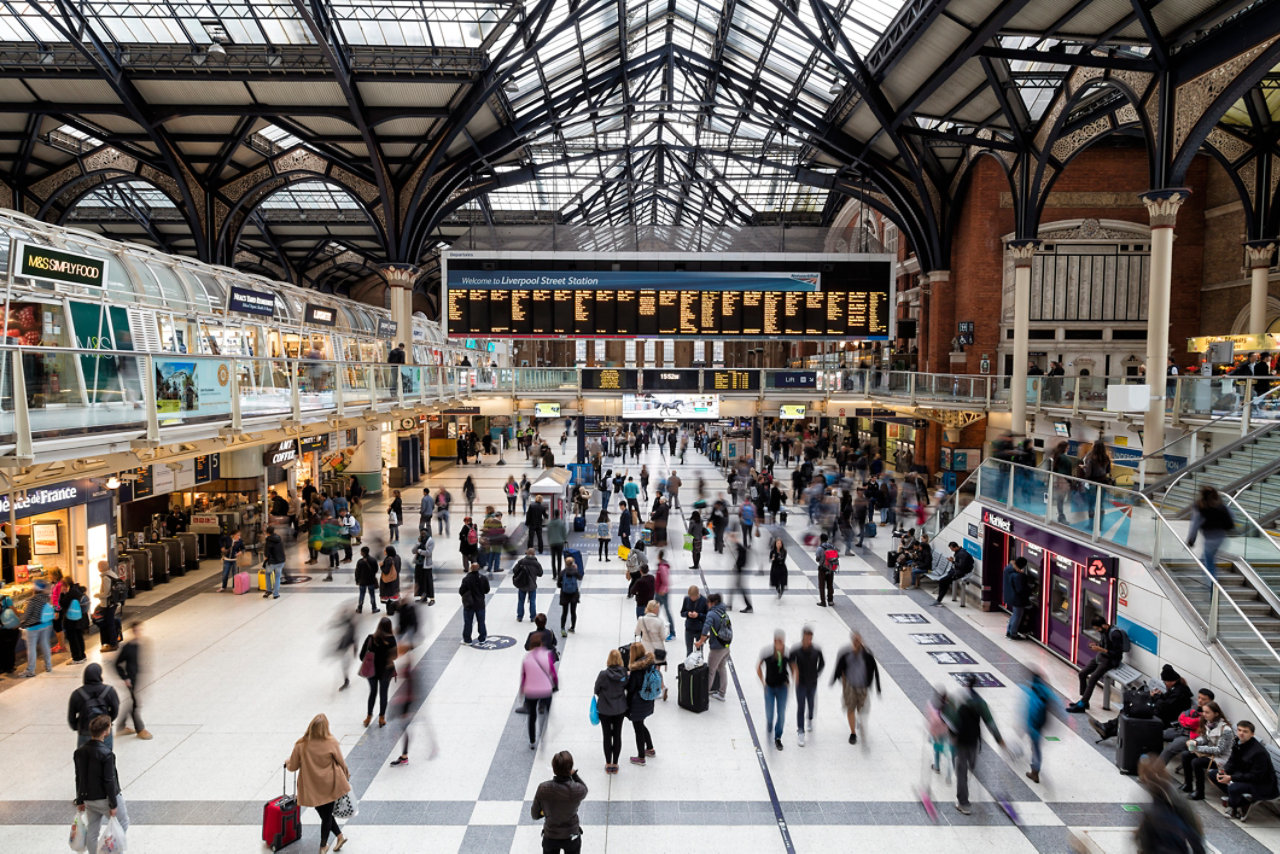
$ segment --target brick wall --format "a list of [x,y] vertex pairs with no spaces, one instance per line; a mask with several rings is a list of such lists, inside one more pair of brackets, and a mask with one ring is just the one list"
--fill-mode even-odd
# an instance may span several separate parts
[[[955,364],[955,370],[977,373],[982,353],[991,354],[993,374],[1001,369],[996,362],[1004,266],[1002,237],[1015,229],[1010,187],[999,165],[988,156],[978,160],[960,214],[952,246],[950,294],[933,293],[930,314],[929,358],[936,370],[948,370],[952,364],[946,355],[959,321],[975,321],[974,346],[967,348],[967,362]],[[1137,195],[1148,189],[1148,168],[1145,152],[1126,140],[1097,145],[1078,156],[1057,180],[1040,217],[1041,222],[1092,217],[1149,224],[1147,212]],[[1200,291],[1205,252],[1207,157],[1195,160],[1186,181],[1193,194],[1179,212],[1174,251],[1170,342],[1179,361],[1183,361],[1185,339],[1198,333],[1200,326]]]

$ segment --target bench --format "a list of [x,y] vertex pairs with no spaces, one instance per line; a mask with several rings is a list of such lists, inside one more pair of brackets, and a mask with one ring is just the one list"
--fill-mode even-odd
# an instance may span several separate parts
[[[954,583],[951,590],[951,601],[960,600],[960,607],[965,607],[970,587],[976,588],[978,599],[981,600],[982,590],[981,572],[975,565],[975,569],[964,578]],[[921,581],[928,580],[937,584],[951,570],[950,551],[943,549],[933,551],[933,569],[923,577]]]
[[1122,690],[1135,682],[1147,680],[1145,676],[1134,668],[1123,663],[1118,666],[1106,672],[1102,678],[1102,710],[1111,711],[1111,693],[1114,685],[1119,685]]

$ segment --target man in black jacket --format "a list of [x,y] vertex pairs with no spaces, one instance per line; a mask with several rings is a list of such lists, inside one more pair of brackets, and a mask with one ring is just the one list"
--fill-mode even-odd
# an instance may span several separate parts
[[[278,599],[280,586],[286,560],[285,549],[282,539],[273,526],[267,526],[264,544],[264,567],[268,575],[269,590],[264,591],[263,598],[273,597]],[[348,543],[348,552],[350,547]]]
[[[149,740],[153,737],[146,729],[140,714],[140,661],[142,657],[142,622],[135,620],[130,624],[131,638],[122,647],[115,661],[116,674],[122,679],[129,692],[130,714],[121,710],[119,732],[123,735],[136,734],[140,740]],[[126,726],[129,716],[132,716],[133,728]]]
[[483,643],[487,638],[485,619],[486,596],[491,591],[488,579],[479,573],[479,564],[472,563],[462,581],[459,590],[462,602],[464,621],[462,643],[471,644],[471,634],[473,619],[476,623],[478,628],[478,642]]
[[850,730],[849,744],[857,744],[857,713],[864,709],[870,686],[874,683],[878,696],[881,692],[877,663],[872,653],[864,646],[860,633],[851,634],[851,646],[842,650],[834,666],[831,685],[839,679],[842,683],[842,697]]
[[582,831],[577,811],[589,790],[576,771],[572,755],[567,751],[561,751],[552,758],[553,779],[540,784],[536,791],[531,807],[531,817],[536,820],[545,818],[542,835],[543,839],[542,850],[545,854],[549,852],[563,852],[567,854],[580,854],[582,843]]
[[361,614],[366,591],[370,599],[372,613],[378,613],[378,579],[380,572],[377,561],[370,554],[369,546],[362,546],[361,551],[361,558],[357,561],[354,572],[355,581],[359,589],[359,596],[357,612]]
[[538,495],[527,510],[525,523],[528,531],[526,543],[527,547],[532,548],[536,536],[538,553],[540,554],[544,551],[543,526],[547,517],[547,508],[542,500],[542,496]]
[[85,836],[91,849],[96,848],[100,825],[104,818],[115,817],[126,831],[130,824],[120,790],[114,755],[110,747],[111,719],[105,714],[94,717],[88,724],[90,739],[74,751],[76,793],[75,802],[78,811],[87,813],[87,828]]
[[1219,788],[1226,792],[1224,803],[1230,810],[1231,817],[1243,820],[1254,802],[1276,798],[1278,794],[1275,771],[1269,754],[1265,747],[1254,738],[1255,728],[1253,723],[1242,719],[1236,726],[1237,738],[1227,763],[1214,778]]
[[944,597],[954,582],[965,578],[974,568],[974,558],[966,549],[960,547],[956,542],[952,541],[948,546],[952,553],[951,561],[953,566],[940,581],[936,601],[932,603],[934,607],[941,607]]
[[1089,648],[1098,654],[1079,674],[1081,696],[1080,700],[1066,707],[1067,712],[1082,712],[1088,709],[1090,697],[1097,684],[1108,671],[1120,665],[1124,654],[1125,636],[1123,631],[1107,624],[1101,616],[1095,616],[1091,622],[1091,627],[1100,634],[1103,644],[1089,641]]
[[[68,709],[68,725],[79,734],[78,747],[84,746],[91,738],[90,723],[98,715],[106,715],[109,721],[114,721],[118,714],[120,706],[118,696],[114,688],[103,683],[102,668],[99,663],[91,663],[85,668],[82,686],[76,689],[70,697]],[[107,750],[111,750],[113,746],[113,739],[109,733],[106,737]]]
[[1003,593],[1005,604],[1010,609],[1011,614],[1006,631],[1006,638],[1017,640],[1027,639],[1025,635],[1021,634],[1020,629],[1029,600],[1029,581],[1026,575],[1027,561],[1025,557],[1019,556],[1004,568]]

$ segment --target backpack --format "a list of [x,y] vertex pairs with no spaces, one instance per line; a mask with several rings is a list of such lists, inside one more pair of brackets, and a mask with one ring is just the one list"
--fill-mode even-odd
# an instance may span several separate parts
[[81,604],[78,598],[72,600],[65,613],[65,619],[74,622],[79,622],[83,615]]
[[733,633],[731,619],[726,611],[722,616],[721,624],[718,630],[713,627],[711,631],[713,635],[723,646],[727,647],[731,644],[733,637]]
[[839,568],[839,553],[837,549],[829,548],[824,552],[823,559],[823,568],[830,572],[836,572]]
[[108,686],[100,685],[97,693],[93,694],[85,691],[85,709],[81,719],[87,727],[87,722],[92,721],[97,715],[104,715],[111,716],[111,711],[105,699],[106,693],[110,690]]
[[13,607],[10,598],[5,596],[3,608],[0,612],[0,628],[7,629],[15,629],[18,627],[20,620]]
[[1125,689],[1123,695],[1123,706],[1124,714],[1131,718],[1140,719],[1150,719],[1156,717],[1156,709],[1152,698],[1145,686],[1137,685]]
[[529,583],[530,577],[527,568],[523,566],[523,562],[517,562],[513,570],[511,579],[514,586],[519,590]]
[[1048,702],[1047,689],[1040,685],[1033,685],[1028,690],[1027,721],[1030,727],[1038,731],[1043,729],[1047,721],[1048,715]]
[[476,527],[474,525],[470,527],[467,536],[467,543],[472,546],[477,545],[478,539],[478,535]]
[[90,624],[90,616],[93,610],[92,604],[90,598],[87,593],[82,593],[79,598],[79,603],[82,615],[79,622],[82,629],[88,629]]
[[123,579],[117,578],[112,581],[110,589],[109,600],[110,604],[115,605],[120,605],[125,603],[128,597],[129,589],[128,583]]
[[647,701],[653,701],[662,696],[663,684],[662,678],[656,667],[651,667],[645,672],[640,690],[640,698]]
[[1121,629],[1113,627],[1111,630],[1112,637],[1118,632],[1120,636],[1120,641],[1119,645],[1123,654],[1129,654],[1131,647],[1131,642],[1128,634]]
[[[580,588],[580,579],[579,575],[570,575],[567,573],[562,573],[561,578],[561,589],[564,594],[575,594],[579,592]],[[581,572],[576,567],[574,571]]]

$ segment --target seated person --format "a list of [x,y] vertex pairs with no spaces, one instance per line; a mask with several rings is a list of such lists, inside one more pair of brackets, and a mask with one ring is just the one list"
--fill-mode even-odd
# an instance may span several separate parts
[[1126,641],[1125,633],[1117,627],[1108,624],[1102,616],[1096,614],[1091,621],[1091,629],[1097,633],[1102,643],[1090,641],[1088,647],[1097,654],[1078,674],[1081,695],[1078,701],[1067,706],[1066,711],[1073,713],[1079,713],[1088,710],[1091,696],[1098,683],[1108,671],[1122,664]]
[[933,554],[928,535],[923,533],[914,550],[911,558],[912,570],[912,582],[914,587],[919,587],[921,577],[933,571]]
[[[1164,664],[1161,673],[1161,679],[1165,686],[1164,690],[1151,690],[1151,706],[1155,717],[1160,719],[1168,729],[1176,724],[1182,712],[1190,702],[1191,695],[1185,679],[1178,674],[1170,664]],[[1100,723],[1090,718],[1090,723],[1103,741],[1117,734],[1119,718]],[[1122,713],[1128,715],[1132,714],[1127,702]]]
[[1201,726],[1200,734],[1186,742],[1187,748],[1180,754],[1184,777],[1183,792],[1189,793],[1192,800],[1204,800],[1205,774],[1211,763],[1224,763],[1234,747],[1235,736],[1229,723],[1216,702],[1210,701],[1202,707],[1200,716]]
[[1200,689],[1191,708],[1182,712],[1176,725],[1165,730],[1163,737],[1168,743],[1161,755],[1161,761],[1166,763],[1184,751],[1188,740],[1197,736],[1201,727],[1200,709],[1216,699],[1214,692],[1206,687]]
[[1276,798],[1278,794],[1275,772],[1269,754],[1264,746],[1254,738],[1255,728],[1252,722],[1242,720],[1236,724],[1236,742],[1225,764],[1213,778],[1217,786],[1226,793],[1228,813],[1232,818],[1245,819],[1253,802]]

